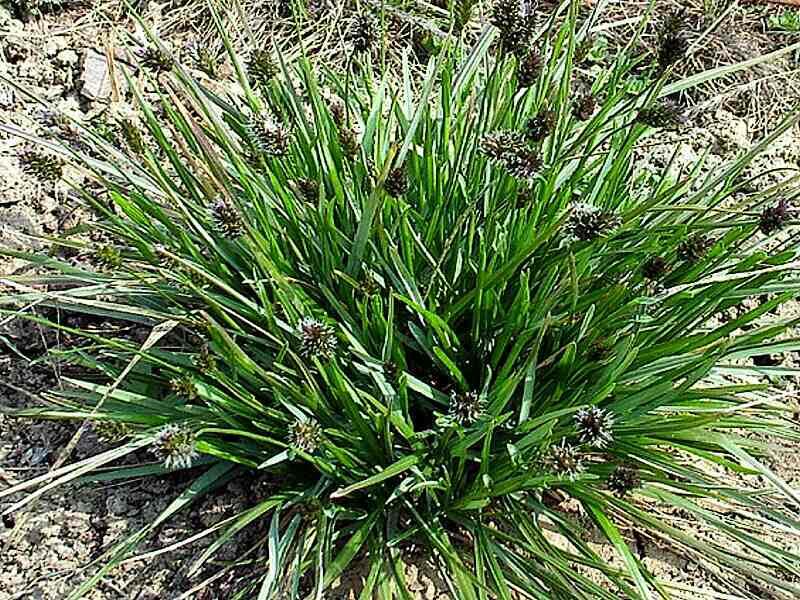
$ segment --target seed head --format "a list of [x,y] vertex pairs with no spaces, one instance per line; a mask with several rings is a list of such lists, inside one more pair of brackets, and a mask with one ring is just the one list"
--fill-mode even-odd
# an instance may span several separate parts
[[269,50],[260,49],[253,52],[247,64],[247,72],[248,78],[258,86],[265,87],[280,72],[273,59]]
[[686,34],[687,30],[687,24],[684,10],[672,14],[667,18],[662,27],[657,54],[657,60],[659,69],[663,72],[683,58],[684,58],[689,48],[689,42]]
[[485,403],[481,396],[477,392],[472,391],[463,393],[452,392],[449,407],[449,415],[452,420],[463,426],[470,426],[480,419],[484,413]]
[[358,154],[359,149],[359,145],[357,137],[353,129],[345,125],[339,128],[338,133],[338,140],[343,153],[346,157],[353,158]]
[[63,174],[63,161],[55,156],[32,150],[22,152],[21,159],[21,168],[27,173],[42,180],[53,183],[59,180]]
[[638,470],[633,467],[623,465],[619,465],[614,470],[607,478],[606,483],[609,490],[619,497],[623,497],[633,490],[641,486],[641,480],[639,476]]
[[688,121],[683,108],[678,102],[670,99],[657,102],[649,107],[642,108],[638,113],[636,118],[637,122],[656,128],[677,128],[685,124]]
[[128,424],[114,420],[99,420],[92,423],[92,427],[99,438],[108,443],[116,443],[120,442],[129,436],[132,432],[131,428]]
[[592,117],[596,109],[597,103],[596,98],[590,93],[580,96],[573,107],[573,114],[575,118],[581,121],[587,121]]
[[604,448],[610,444],[613,440],[613,432],[614,418],[612,413],[596,406],[592,406],[578,410],[575,415],[575,421],[580,441],[598,448]]
[[197,355],[194,357],[193,362],[196,368],[202,373],[209,373],[217,369],[217,363],[216,359],[212,353],[209,344],[206,343],[201,346]]
[[606,236],[622,223],[620,217],[610,212],[604,211],[597,207],[581,202],[574,204],[565,226],[565,231],[567,238],[576,241],[592,241],[600,237]]
[[712,244],[711,240],[699,233],[691,236],[679,244],[677,251],[678,256],[680,259],[690,263],[695,263],[705,256]]
[[346,114],[346,107],[343,101],[338,98],[332,98],[329,103],[328,108],[333,122],[340,127],[345,124]]
[[197,39],[193,39],[187,45],[186,49],[189,56],[200,69],[210,77],[217,78],[219,73],[219,60],[215,52],[210,49],[209,46]]
[[240,216],[236,208],[230,202],[219,196],[211,205],[211,219],[216,230],[227,239],[234,239],[244,235],[244,226]]
[[120,126],[122,133],[124,139],[131,151],[135,154],[140,155],[144,154],[147,148],[145,140],[142,131],[134,121],[130,120],[125,120],[120,122]]
[[668,264],[666,260],[659,256],[650,256],[642,265],[641,270],[642,274],[646,279],[653,280],[658,280],[666,274],[668,268]]
[[284,126],[277,122],[269,115],[264,113],[253,115],[249,118],[245,128],[247,138],[253,146],[261,153],[272,156],[280,156],[285,155],[288,151],[290,140],[290,132]]
[[489,159],[505,168],[511,175],[523,179],[533,178],[542,166],[542,161],[535,149],[530,146],[522,133],[513,131],[500,131],[485,135],[481,141],[481,150]]
[[355,53],[360,53],[369,51],[375,43],[377,39],[376,26],[374,16],[367,14],[359,14],[351,22],[349,30],[346,36],[346,40],[350,42]]
[[168,424],[156,433],[151,450],[164,464],[165,468],[169,470],[188,469],[199,456],[196,450],[196,434],[185,424]]
[[497,0],[493,6],[490,18],[491,23],[500,30],[500,41],[501,47],[504,52],[517,54],[525,51],[534,33],[536,19],[534,11],[527,0]]
[[102,267],[114,269],[121,267],[122,259],[120,251],[112,245],[105,245],[98,249],[95,254],[95,261]]
[[297,327],[301,340],[301,347],[300,352],[303,357],[317,357],[323,359],[328,359],[332,357],[336,349],[338,341],[333,328],[319,320],[309,317],[305,317],[299,323]]
[[385,361],[383,364],[383,371],[386,379],[392,382],[396,380],[398,376],[399,372],[399,367],[395,362],[391,361]]
[[785,199],[781,199],[775,205],[765,208],[761,214],[760,218],[759,227],[762,233],[768,235],[783,228],[790,216],[791,208]]
[[170,388],[176,395],[189,400],[195,400],[198,394],[196,385],[190,377],[186,376],[181,377],[170,380]]
[[598,338],[591,343],[588,349],[587,355],[590,360],[599,361],[607,358],[611,351],[611,343],[605,338]]
[[302,198],[308,202],[315,202],[318,200],[320,187],[317,181],[306,178],[299,178],[293,181],[296,190]]
[[168,71],[172,69],[174,61],[171,55],[165,50],[158,46],[153,45],[147,47],[142,51],[141,64],[147,68],[152,70],[158,73]]
[[538,79],[542,68],[542,58],[539,52],[535,49],[531,49],[520,59],[517,65],[517,84],[519,88],[525,88],[533,86]]
[[291,447],[309,454],[313,454],[319,446],[322,438],[321,428],[317,422],[312,420],[297,420],[290,426],[289,433],[289,442]]
[[569,444],[563,438],[560,444],[552,445],[544,461],[545,466],[556,474],[574,479],[585,469],[581,455],[577,447]]
[[525,134],[528,140],[535,142],[541,142],[552,132],[555,126],[557,117],[554,111],[550,110],[544,110],[537,115],[529,119],[525,127]]
[[398,197],[403,195],[407,192],[408,186],[408,182],[404,166],[400,166],[390,171],[384,183],[384,189],[386,193],[393,197]]

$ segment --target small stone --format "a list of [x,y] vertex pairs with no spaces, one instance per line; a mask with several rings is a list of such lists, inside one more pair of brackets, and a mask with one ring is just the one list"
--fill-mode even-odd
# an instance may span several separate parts
[[74,50],[70,49],[61,50],[55,57],[55,61],[59,64],[63,66],[74,66],[79,60],[79,56]]
[[106,57],[92,50],[88,50],[83,61],[82,74],[80,78],[82,83],[81,94],[89,100],[95,100],[107,98],[111,95],[111,81],[109,73],[109,66]]

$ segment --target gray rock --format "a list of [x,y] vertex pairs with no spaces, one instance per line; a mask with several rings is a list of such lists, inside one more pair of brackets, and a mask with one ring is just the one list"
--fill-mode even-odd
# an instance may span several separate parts
[[82,69],[82,73],[80,79],[82,83],[81,94],[86,98],[90,100],[96,100],[108,98],[111,93],[111,82],[108,62],[105,56],[93,50],[88,50],[84,57]]
[[70,49],[61,50],[56,56],[55,61],[59,64],[65,66],[73,66],[78,63],[79,58],[78,54],[74,50]]

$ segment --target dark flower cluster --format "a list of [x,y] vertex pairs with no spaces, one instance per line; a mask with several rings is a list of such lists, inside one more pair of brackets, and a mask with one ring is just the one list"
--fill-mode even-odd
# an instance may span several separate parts
[[790,217],[791,209],[790,205],[785,199],[781,199],[775,204],[764,209],[760,216],[759,223],[759,229],[766,235],[771,234],[783,228]]
[[211,219],[216,230],[227,239],[234,239],[240,237],[244,232],[244,226],[236,207],[222,197],[218,197],[213,203],[210,210],[211,215]]
[[398,197],[404,195],[408,189],[408,181],[405,169],[402,165],[390,171],[384,183],[384,189],[386,193],[393,197]]
[[330,326],[314,318],[306,317],[300,321],[297,327],[301,340],[301,355],[305,357],[317,357],[323,359],[327,359],[333,356],[338,342],[334,329]]
[[643,276],[647,279],[655,281],[661,279],[666,273],[668,269],[668,264],[666,260],[659,256],[651,256],[642,264],[641,271]]
[[610,491],[619,497],[623,497],[635,489],[641,486],[641,480],[637,469],[624,465],[618,465],[608,477],[606,484]]
[[346,40],[351,44],[352,48],[355,53],[363,53],[369,51],[377,41],[377,29],[374,17],[369,14],[360,14],[353,18],[346,36]]
[[686,124],[687,117],[683,108],[679,103],[670,99],[660,101],[639,110],[636,119],[639,123],[656,128],[676,128]]
[[293,181],[293,186],[300,197],[301,197],[308,202],[316,202],[319,196],[320,187],[318,181],[307,178],[298,178]]
[[525,88],[533,86],[540,76],[543,64],[541,55],[536,49],[531,49],[519,59],[517,66],[517,83],[519,88]]
[[492,8],[490,19],[492,24],[499,29],[501,49],[505,52],[522,56],[528,51],[529,45],[534,33],[536,20],[535,11],[528,0],[497,0]]
[[684,10],[673,13],[666,18],[661,28],[657,53],[657,61],[659,69],[663,72],[676,63],[685,57],[689,48],[689,41],[687,35],[687,22]]
[[55,156],[41,152],[32,150],[23,152],[20,159],[22,169],[27,173],[44,181],[51,182],[56,182],[62,177],[64,164],[62,160]]
[[580,409],[575,415],[575,422],[579,438],[581,442],[599,448],[604,448],[611,444],[613,440],[613,432],[614,418],[613,414],[606,410],[595,406]]
[[537,151],[529,145],[523,133],[512,131],[500,131],[485,135],[481,141],[481,151],[494,162],[504,167],[512,176],[522,179],[529,179],[534,177],[540,170],[542,166],[542,161]]
[[713,243],[710,239],[700,233],[692,235],[680,243],[677,249],[677,254],[680,259],[690,263],[695,263],[704,257]]
[[484,402],[481,396],[477,392],[472,391],[464,393],[452,392],[449,407],[449,415],[452,420],[463,426],[468,426],[473,424],[480,419],[484,412]]
[[297,420],[290,426],[289,433],[289,443],[292,448],[303,451],[308,454],[313,454],[317,449],[322,439],[322,433],[321,428],[317,422],[312,420]]
[[142,50],[141,57],[141,64],[147,68],[157,72],[163,72],[171,70],[174,64],[174,61],[170,53],[160,47],[155,45],[151,45]]
[[533,142],[542,142],[546,137],[552,133],[555,128],[557,118],[554,111],[545,109],[541,111],[535,116],[529,119],[525,126],[525,135],[527,139]]
[[567,477],[574,479],[585,470],[585,466],[579,450],[576,446],[569,444],[563,439],[561,444],[553,445],[550,449],[544,460],[545,467],[558,475]]
[[266,86],[279,72],[278,67],[272,57],[271,53],[267,50],[254,50],[249,59],[247,65],[247,71],[248,79],[253,82],[258,86]]
[[575,241],[591,241],[608,235],[622,223],[619,216],[586,203],[579,202],[574,204],[565,225],[565,232],[568,239]]
[[578,98],[573,106],[573,115],[580,121],[587,121],[592,117],[597,107],[597,102],[595,97],[590,92],[582,95]]
[[275,120],[271,115],[264,113],[260,113],[251,116],[247,121],[245,129],[247,137],[251,144],[259,151],[264,154],[271,156],[280,156],[285,155],[288,151],[291,136],[289,130]]

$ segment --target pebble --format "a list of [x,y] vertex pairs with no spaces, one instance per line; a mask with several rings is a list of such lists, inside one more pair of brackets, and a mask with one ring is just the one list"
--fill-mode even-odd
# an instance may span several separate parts
[[80,78],[82,83],[81,94],[86,98],[90,100],[96,100],[108,98],[111,93],[111,82],[109,72],[109,66],[105,56],[93,50],[87,50],[83,61],[82,74]]
[[78,63],[79,58],[78,53],[71,49],[64,49],[57,54],[55,58],[55,62],[63,66],[73,66]]

